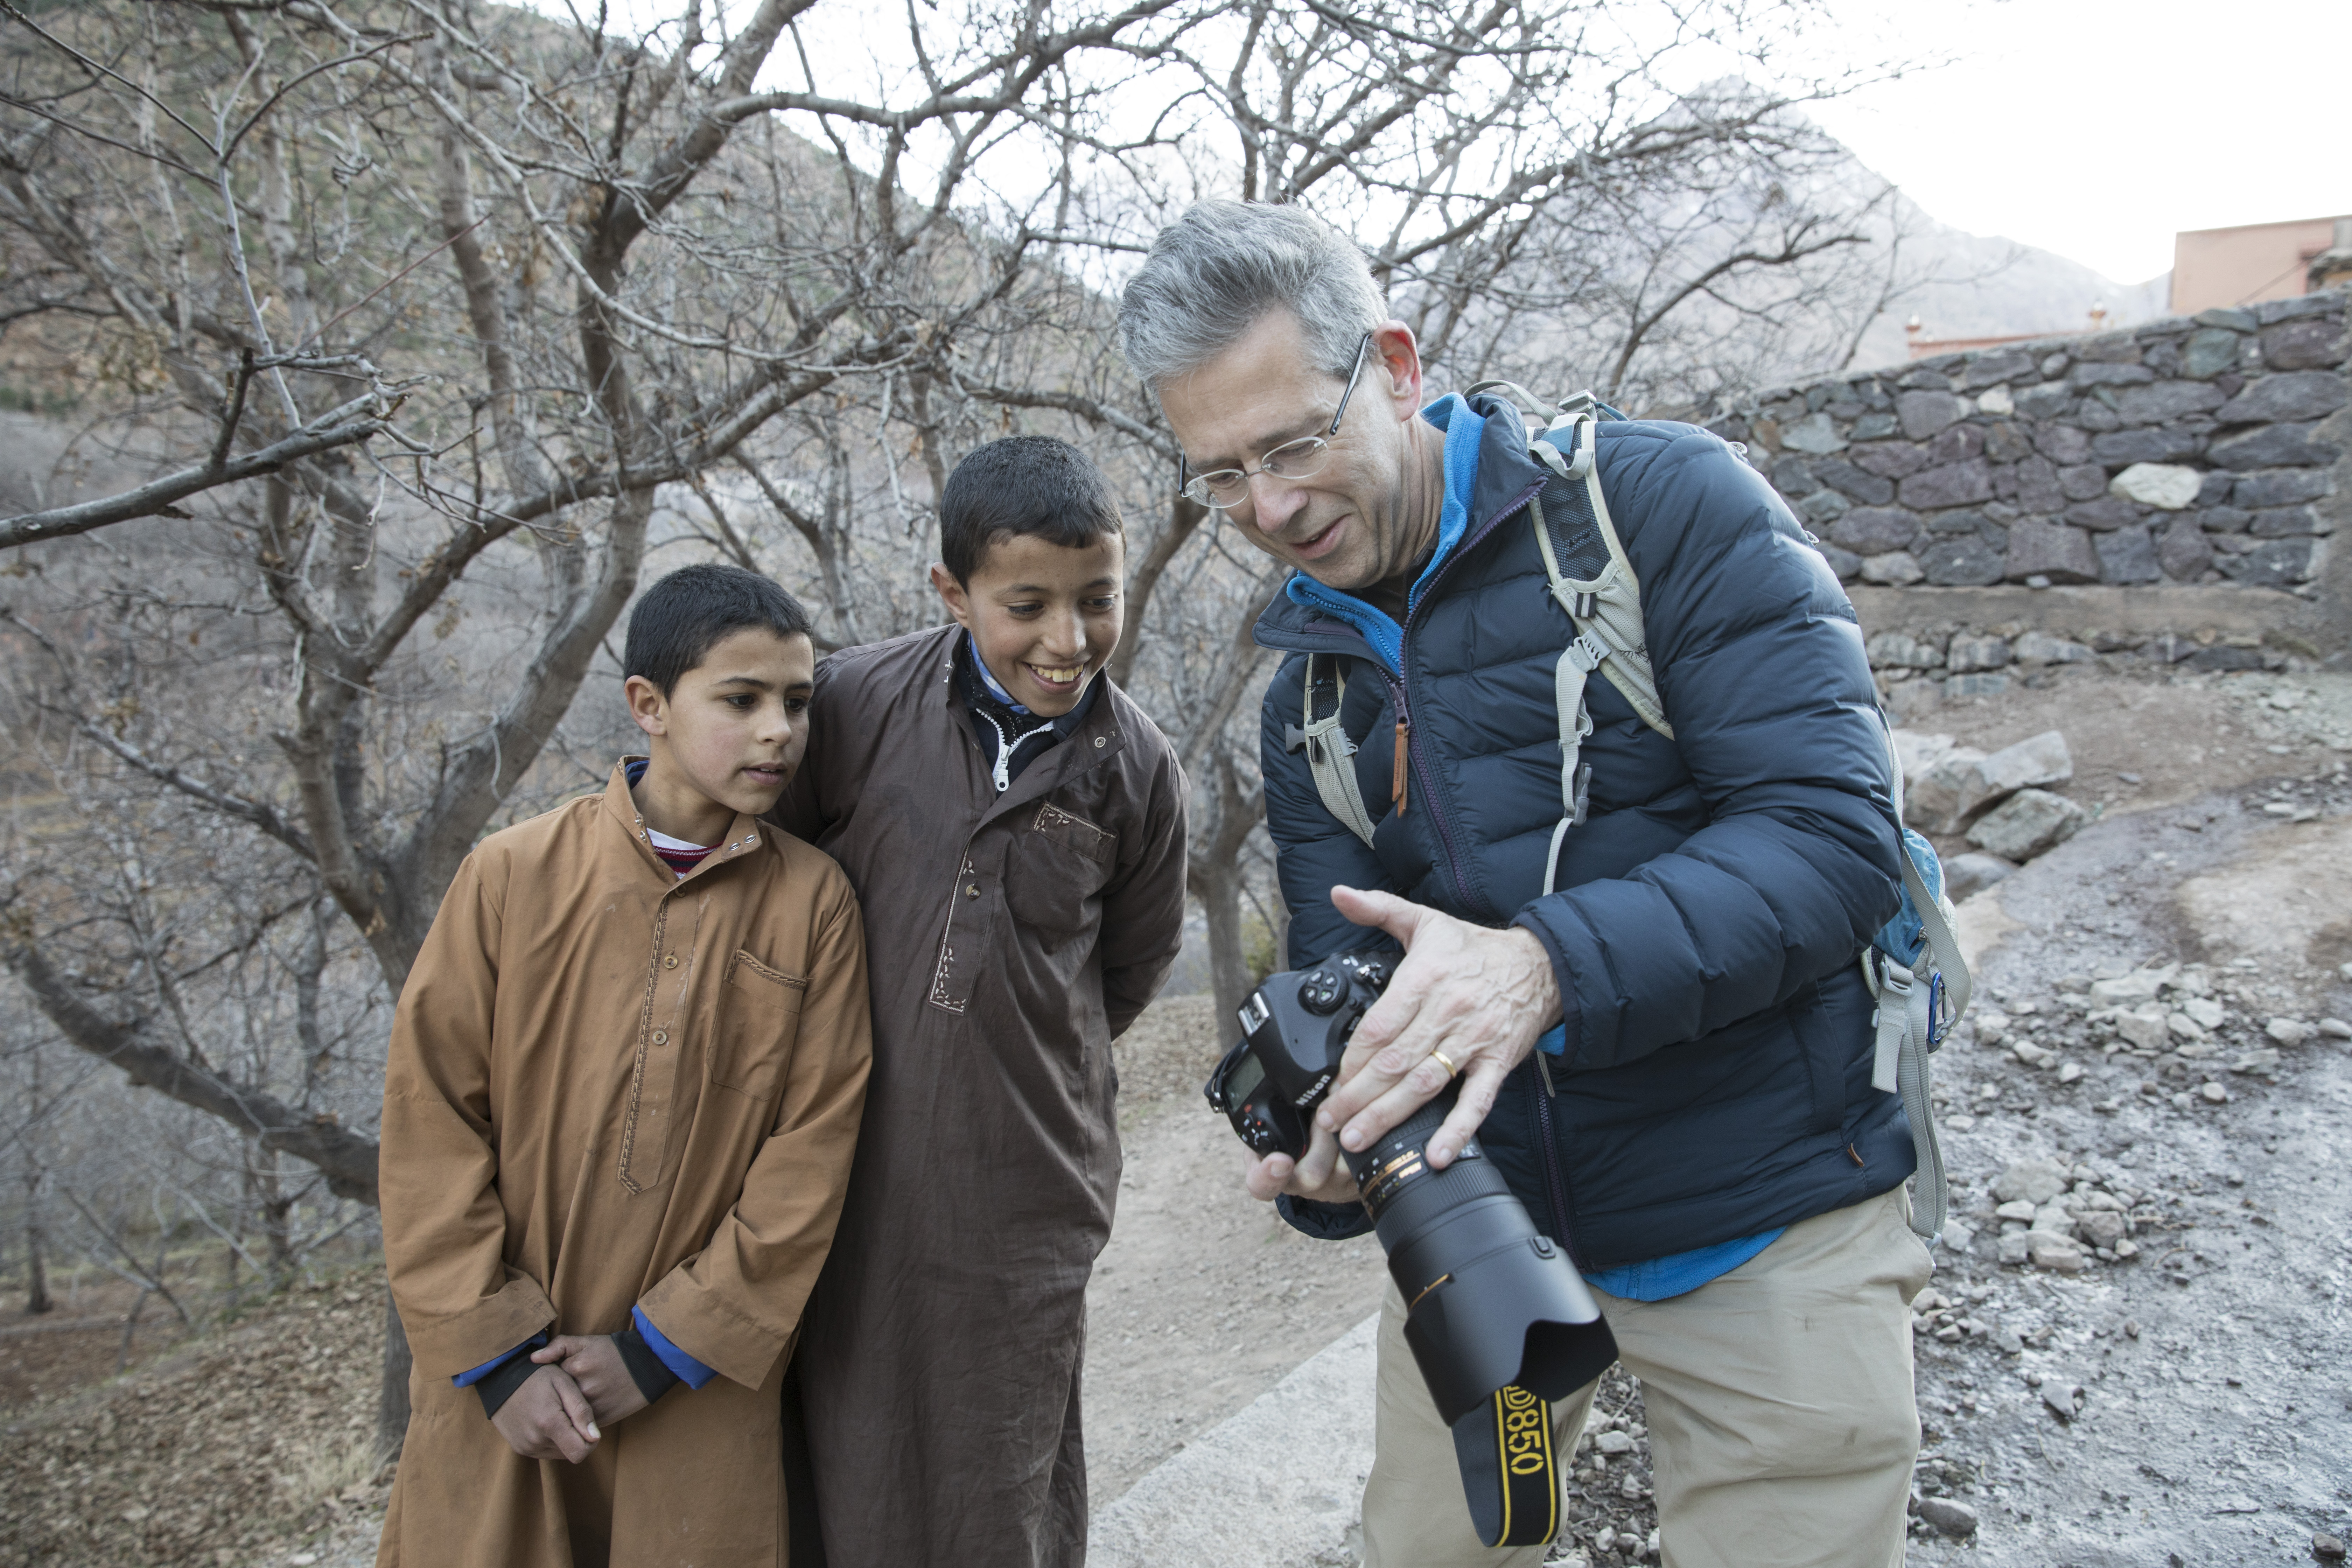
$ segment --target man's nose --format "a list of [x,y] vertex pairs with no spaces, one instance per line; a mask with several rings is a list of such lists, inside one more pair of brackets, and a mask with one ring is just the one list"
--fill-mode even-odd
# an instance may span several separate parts
[[1295,481],[1271,475],[1261,469],[1251,474],[1247,481],[1252,520],[1261,532],[1276,533],[1304,505],[1307,493],[1305,488]]

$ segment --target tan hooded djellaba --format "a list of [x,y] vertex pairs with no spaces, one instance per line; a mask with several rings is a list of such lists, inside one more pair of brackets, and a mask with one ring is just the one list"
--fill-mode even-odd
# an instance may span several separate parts
[[[779,1403],[782,1367],[840,1213],[872,1052],[860,911],[846,879],[824,854],[740,815],[717,849],[682,880],[656,856],[619,767],[605,790],[485,839],[457,875],[400,998],[388,1060],[380,1175],[390,1284],[415,1354],[412,1416],[377,1561],[404,1568],[583,1568],[783,1563]],[[475,1390],[450,1382],[539,1332],[593,1335],[625,1329],[638,1305],[667,1338],[719,1373],[700,1390],[677,1385],[645,1411],[611,1426],[584,1463],[521,1458],[493,1427]]]
[[829,1568],[1081,1568],[1087,1520],[1078,1401],[1086,1284],[1110,1228],[1120,1169],[1109,1042],[1133,1021],[1167,975],[1181,942],[1184,886],[1185,782],[1165,738],[1105,675],[1074,727],[998,793],[952,678],[961,629],[952,626],[830,655],[817,670],[808,763],[779,805],[780,819],[837,858],[860,893],[872,955],[875,1063],[849,1198],[796,1353],[819,1519]]

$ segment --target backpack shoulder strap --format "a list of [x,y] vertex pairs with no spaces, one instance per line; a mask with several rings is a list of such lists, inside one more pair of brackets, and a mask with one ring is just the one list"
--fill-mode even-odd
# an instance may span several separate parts
[[[1328,681],[1318,681],[1318,656],[1307,655],[1300,725],[1287,731],[1288,749],[1304,751],[1319,795],[1331,815],[1370,847],[1376,826],[1364,805],[1353,761],[1358,746],[1346,733],[1340,721],[1346,689],[1345,667],[1336,659],[1328,666]],[[1326,685],[1332,692],[1328,715],[1317,717],[1318,685]]]

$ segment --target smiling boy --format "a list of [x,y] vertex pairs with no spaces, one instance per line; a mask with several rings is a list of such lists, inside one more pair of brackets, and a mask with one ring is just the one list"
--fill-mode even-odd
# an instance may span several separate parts
[[788,1350],[835,1229],[859,1121],[871,1052],[864,937],[850,884],[826,856],[756,819],[773,805],[803,758],[814,659],[805,612],[773,582],[730,567],[692,566],[647,589],[628,626],[625,697],[651,755],[622,759],[604,790],[484,839],[458,869],[399,1000],[387,1068],[380,1171],[385,1251],[393,1292],[415,1356],[411,1420],[377,1561],[445,1568],[783,1563],[780,1393]]
[[941,555],[930,574],[954,625],[830,656],[819,668],[811,714],[814,761],[787,791],[778,819],[840,860],[871,916],[876,1042],[873,1086],[839,1238],[813,1299],[797,1359],[825,1560],[839,1568],[872,1563],[1081,1568],[1087,1513],[1079,1418],[1085,1285],[1109,1230],[1120,1169],[1109,1047],[1163,982],[1181,941],[1186,784],[1165,738],[1102,672],[1123,629],[1123,539],[1116,503],[1101,475],[1068,443],[1027,436],[982,446],[956,468],[941,498]]

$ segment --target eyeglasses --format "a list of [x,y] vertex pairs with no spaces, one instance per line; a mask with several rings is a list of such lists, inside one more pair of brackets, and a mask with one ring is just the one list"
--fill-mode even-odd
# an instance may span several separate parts
[[1180,451],[1180,492],[1191,500],[1214,510],[1231,509],[1247,499],[1252,473],[1263,473],[1280,479],[1304,479],[1320,472],[1329,462],[1329,438],[1337,433],[1361,372],[1372,333],[1367,331],[1362,338],[1335,416],[1324,435],[1306,437],[1286,443],[1265,454],[1255,470],[1239,468],[1223,468],[1199,475],[1189,475],[1185,458]]

